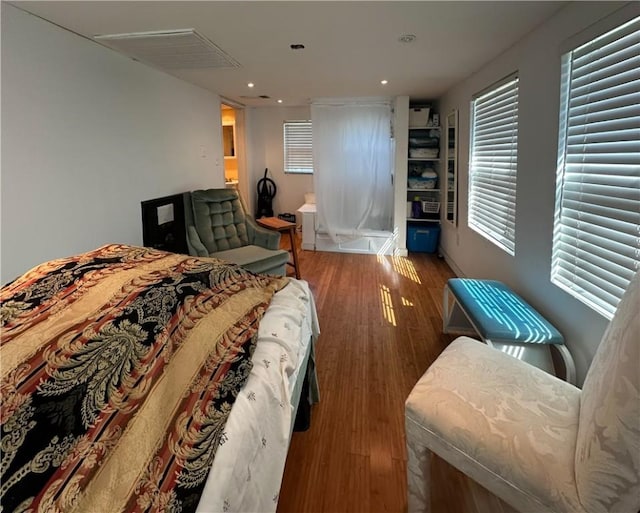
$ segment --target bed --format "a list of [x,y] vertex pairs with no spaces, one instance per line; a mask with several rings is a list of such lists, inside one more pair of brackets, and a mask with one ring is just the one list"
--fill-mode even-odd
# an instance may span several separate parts
[[[257,275],[215,259],[190,257],[146,248],[113,244],[83,254],[43,263],[2,288],[0,370],[1,458],[0,495],[3,511],[113,512],[118,511],[212,512],[217,511],[275,511],[297,405],[319,399],[313,363],[313,345],[319,333],[314,301],[306,282],[289,278]],[[308,392],[301,398],[304,380]]]

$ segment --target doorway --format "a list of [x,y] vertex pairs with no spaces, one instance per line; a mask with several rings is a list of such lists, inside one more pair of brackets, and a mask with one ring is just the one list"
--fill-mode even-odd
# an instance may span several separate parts
[[236,135],[236,112],[234,108],[229,105],[221,104],[221,118],[223,139],[224,161],[224,167],[225,185],[228,187],[233,187],[237,188],[239,183],[238,162]]

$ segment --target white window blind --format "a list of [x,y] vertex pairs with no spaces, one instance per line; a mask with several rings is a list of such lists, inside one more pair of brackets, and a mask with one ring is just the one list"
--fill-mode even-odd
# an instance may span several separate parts
[[311,121],[284,121],[284,169],[285,173],[313,173],[312,142],[312,126]]
[[556,199],[551,281],[609,319],[613,316],[618,303],[640,261],[640,17],[627,23],[564,55],[562,63],[561,100]]
[[472,103],[472,123],[469,191],[469,218],[468,223],[470,227],[512,255],[515,251],[516,174],[517,168],[518,116],[518,77],[511,76],[500,84],[477,96]]

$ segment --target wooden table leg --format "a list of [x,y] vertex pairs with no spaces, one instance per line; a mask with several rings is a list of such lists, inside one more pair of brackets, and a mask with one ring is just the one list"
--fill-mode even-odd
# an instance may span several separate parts
[[291,249],[293,257],[293,264],[295,271],[295,275],[298,280],[301,276],[300,271],[298,259],[296,243],[295,238],[295,227],[291,227],[289,230],[290,241],[291,245]]

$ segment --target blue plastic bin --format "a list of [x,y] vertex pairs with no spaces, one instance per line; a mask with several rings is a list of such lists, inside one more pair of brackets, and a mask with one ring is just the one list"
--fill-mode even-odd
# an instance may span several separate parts
[[436,224],[432,225],[423,224],[419,225],[409,225],[407,231],[407,250],[413,252],[419,252],[434,253],[437,251],[440,232],[440,226]]

